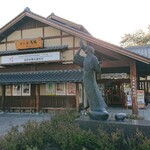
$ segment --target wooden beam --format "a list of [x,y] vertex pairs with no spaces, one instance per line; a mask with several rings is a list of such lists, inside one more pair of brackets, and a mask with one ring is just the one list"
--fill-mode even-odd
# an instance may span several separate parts
[[79,111],[79,85],[80,84],[76,83],[76,111]]
[[136,72],[136,61],[131,59],[130,62],[130,77],[131,91],[132,106],[132,113],[136,115],[138,115],[138,110],[137,95],[137,87]]
[[101,54],[104,55],[109,56],[114,58],[115,59],[124,59],[127,57],[123,55],[113,51],[107,48],[103,47],[99,45],[94,44],[90,44],[90,46],[91,46],[95,49],[95,53],[99,54],[100,56]]
[[17,29],[13,26],[9,28],[12,30],[15,31]]
[[126,67],[130,66],[130,61],[127,59],[123,59],[121,60],[116,60],[112,61],[106,60],[108,61],[102,61],[101,67],[104,68],[118,67]]
[[40,95],[40,85],[38,84],[36,84],[36,97],[35,95],[36,101],[36,112],[38,113],[40,109],[39,107],[39,103],[40,97],[39,99]]
[[105,60],[103,61],[108,60],[117,60],[117,59],[111,56],[105,54],[99,53],[95,53],[95,55],[98,59],[99,60]]
[[5,85],[2,85],[2,111],[5,112],[5,104],[6,106],[5,101]]

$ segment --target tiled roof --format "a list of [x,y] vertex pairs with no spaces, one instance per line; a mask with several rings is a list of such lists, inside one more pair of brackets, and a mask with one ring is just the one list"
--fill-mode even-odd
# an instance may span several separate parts
[[[117,53],[138,61],[148,64],[150,64],[150,59],[129,51],[124,50],[124,48],[120,47],[102,40],[98,39],[94,37],[84,30],[79,30],[77,26],[75,25],[72,26],[72,23],[60,18],[61,17],[55,16],[50,17],[52,18],[46,18],[31,12],[29,8],[28,8],[26,9],[16,17],[0,29],[0,41],[1,41],[6,38],[6,37],[12,33],[25,22],[29,19],[33,19],[43,23],[49,26],[50,26],[74,36],[84,40],[90,43],[88,44],[94,47],[94,46],[96,47],[96,51],[99,51],[99,49],[103,48],[105,52],[105,50],[109,50],[109,51]],[[97,47],[98,45],[98,49]]]
[[52,14],[47,17],[49,19],[60,23],[70,27],[81,31],[82,32],[84,32],[90,35],[89,31],[87,31],[87,29],[82,25],[80,25],[78,24],[65,19],[55,15],[54,13],[50,13]]
[[53,51],[64,50],[68,49],[68,46],[66,45],[63,45],[59,46],[55,46],[43,48],[37,49],[22,50],[19,51],[19,50],[2,51],[0,51],[0,56],[9,55],[18,54],[22,54],[35,53],[46,52]]
[[38,83],[55,82],[82,82],[83,71],[79,69],[75,69],[77,70],[60,70],[42,71],[26,72],[8,73],[0,73],[0,83],[1,85],[8,84],[25,83]]
[[150,45],[146,45],[142,46],[136,46],[124,48],[127,50],[142,56],[150,59]]

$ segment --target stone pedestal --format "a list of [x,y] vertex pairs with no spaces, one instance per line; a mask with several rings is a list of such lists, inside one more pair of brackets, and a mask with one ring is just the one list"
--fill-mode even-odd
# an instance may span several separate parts
[[106,131],[110,133],[110,132],[114,132],[118,129],[119,129],[123,130],[124,134],[131,135],[131,136],[136,134],[134,133],[138,130],[137,129],[145,135],[145,136],[150,138],[150,121],[138,120],[129,120],[127,119],[123,121],[117,121],[112,119],[112,120],[110,119],[106,121],[100,121],[91,119],[89,116],[81,116],[81,117],[76,119],[75,121],[82,129],[89,130],[89,129],[94,132],[97,133],[97,131],[100,127],[100,129],[104,129]]

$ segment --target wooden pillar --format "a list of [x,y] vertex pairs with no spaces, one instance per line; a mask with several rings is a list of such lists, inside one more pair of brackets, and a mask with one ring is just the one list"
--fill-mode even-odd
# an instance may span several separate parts
[[130,60],[130,77],[131,91],[132,105],[132,112],[133,114],[138,115],[138,110],[137,95],[137,87],[136,72],[136,61],[134,60]]
[[76,83],[76,111],[79,111],[79,85],[80,84]]
[[2,111],[5,112],[5,104],[6,106],[5,101],[5,85],[2,85]]
[[40,84],[36,84],[36,93],[35,97],[36,101],[36,112],[39,112],[40,108],[39,103],[40,97],[39,99],[40,95]]

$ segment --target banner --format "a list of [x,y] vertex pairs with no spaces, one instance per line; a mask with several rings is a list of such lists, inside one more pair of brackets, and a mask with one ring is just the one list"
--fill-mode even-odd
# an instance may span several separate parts
[[46,95],[55,95],[56,94],[56,90],[55,85],[54,83],[47,83],[46,86]]
[[22,84],[22,96],[30,96],[31,86],[30,84]]
[[56,86],[56,95],[65,95],[65,83],[57,83]]
[[76,84],[74,83],[69,83],[68,81],[67,86],[67,95],[76,95]]
[[21,85],[19,84],[15,84],[17,85],[13,85],[13,96],[21,96]]

